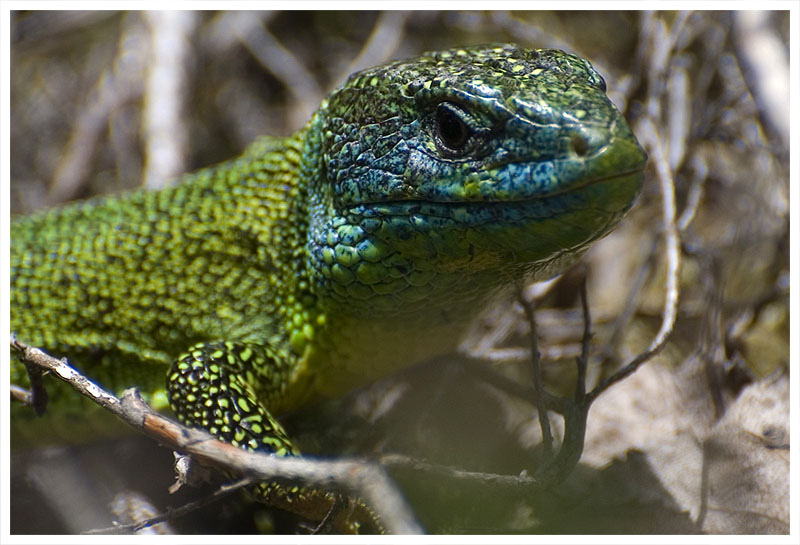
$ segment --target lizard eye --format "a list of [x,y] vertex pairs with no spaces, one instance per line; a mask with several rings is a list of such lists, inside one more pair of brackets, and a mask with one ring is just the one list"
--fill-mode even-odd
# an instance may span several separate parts
[[447,155],[462,155],[465,151],[464,147],[472,136],[473,132],[463,118],[467,115],[462,109],[452,103],[442,102],[436,107],[435,116],[436,143]]

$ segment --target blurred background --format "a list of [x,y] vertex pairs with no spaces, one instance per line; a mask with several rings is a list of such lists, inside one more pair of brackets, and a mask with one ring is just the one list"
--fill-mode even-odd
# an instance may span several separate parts
[[[583,460],[565,482],[548,490],[533,491],[392,465],[391,471],[426,530],[433,533],[787,533],[789,529],[789,302],[789,154],[789,11],[751,12],[189,12],[11,12],[11,215],[83,198],[169,184],[177,175],[236,156],[260,134],[287,135],[304,125],[324,96],[355,70],[432,50],[488,42],[515,42],[525,46],[559,48],[588,58],[606,79],[611,96],[651,156],[642,197],[621,226],[557,281],[531,288],[547,387],[556,394],[572,395],[583,327],[578,288],[585,275],[593,325],[588,377],[590,389],[648,346],[660,325],[666,281],[660,176],[673,180],[682,258],[678,320],[666,349],[629,378],[603,393],[589,412]],[[502,381],[530,385],[530,328],[520,304],[507,303],[490,310],[460,354],[421,366],[285,421],[306,452],[377,457],[393,452],[469,471],[509,475],[532,474],[544,456],[535,401],[503,388]],[[107,527],[120,518],[108,506],[116,496],[121,511],[162,511],[209,492],[184,489],[172,497],[165,491],[172,481],[172,454],[142,438],[128,437],[72,447],[12,445],[12,533],[72,533]],[[297,532],[297,521],[231,497],[171,523],[170,531],[185,533]],[[557,438],[560,419],[551,414]],[[488,381],[485,370],[504,379]]]

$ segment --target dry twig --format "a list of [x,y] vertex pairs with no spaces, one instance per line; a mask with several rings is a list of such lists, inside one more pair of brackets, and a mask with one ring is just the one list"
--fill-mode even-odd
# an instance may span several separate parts
[[99,387],[67,364],[65,360],[59,360],[21,342],[12,336],[11,347],[19,351],[24,361],[49,371],[87,397],[144,434],[173,449],[191,455],[195,461],[203,465],[264,481],[290,483],[346,492],[362,498],[377,514],[388,531],[397,534],[417,534],[422,532],[406,504],[384,471],[376,465],[359,460],[344,460],[332,461],[297,458],[283,458],[248,452],[216,439],[205,431],[185,427],[153,411],[140,397],[136,389],[126,390],[120,399]]

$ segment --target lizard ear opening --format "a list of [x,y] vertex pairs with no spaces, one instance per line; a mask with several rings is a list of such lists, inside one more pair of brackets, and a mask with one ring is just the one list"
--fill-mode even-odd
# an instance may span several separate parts
[[580,157],[584,157],[588,155],[590,150],[589,142],[581,135],[576,133],[571,136],[570,141],[570,145],[572,149],[576,156]]

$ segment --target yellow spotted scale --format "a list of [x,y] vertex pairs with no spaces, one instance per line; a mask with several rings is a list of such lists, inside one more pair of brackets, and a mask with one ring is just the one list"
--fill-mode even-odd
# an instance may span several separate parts
[[[526,282],[551,277],[570,265],[594,242],[612,230],[633,203],[641,187],[646,157],[622,116],[605,95],[605,82],[586,60],[557,50],[531,50],[512,45],[489,45],[428,54],[359,72],[330,94],[304,128],[288,138],[261,138],[238,159],[188,175],[172,188],[80,202],[13,220],[11,232],[11,327],[21,340],[63,357],[100,384],[117,392],[136,385],[157,408],[170,407],[180,420],[243,448],[287,456],[299,453],[274,416],[343,392],[430,357],[453,350],[471,320],[487,302]],[[331,508],[334,494],[264,484],[258,490],[263,501],[320,521]],[[61,386],[49,383],[51,420],[70,431],[81,418],[84,405]],[[361,505],[353,510],[344,510],[334,526],[341,531],[380,529],[380,523]],[[37,428],[15,409],[15,438]],[[28,384],[23,365],[12,361],[12,383]]]

